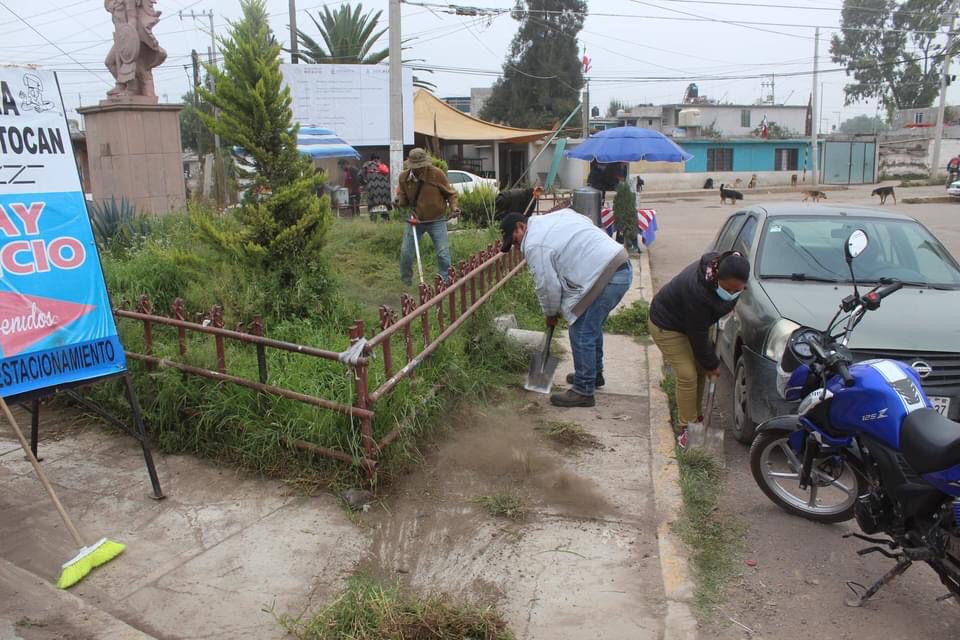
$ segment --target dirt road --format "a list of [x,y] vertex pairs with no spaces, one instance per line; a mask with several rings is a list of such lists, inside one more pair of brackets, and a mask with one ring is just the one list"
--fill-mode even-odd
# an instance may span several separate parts
[[[851,609],[843,604],[850,593],[845,581],[869,584],[889,568],[892,562],[879,556],[857,557],[856,551],[866,545],[840,537],[846,532],[857,530],[855,524],[821,526],[786,514],[771,504],[756,486],[750,473],[746,448],[727,437],[725,447],[727,470],[724,508],[749,526],[740,563],[742,575],[729,586],[729,601],[718,614],[714,627],[704,630],[703,637],[730,640],[737,638],[777,638],[781,640],[805,640],[811,637],[840,640],[875,636],[890,640],[955,638],[960,620],[960,606],[934,602],[945,590],[930,569],[919,565],[882,591],[866,609]],[[700,255],[734,207],[722,207],[711,197],[668,201],[645,200],[644,204],[658,209],[659,232],[651,254],[653,282],[657,288]],[[955,256],[960,256],[960,203],[948,204],[902,205],[890,208],[918,218],[934,232]],[[861,188],[845,192],[829,192],[829,203],[870,204],[869,189]],[[732,411],[728,376],[723,380],[717,401],[725,425]],[[762,201],[800,201],[798,194],[781,194]],[[909,192],[897,190],[905,198]]]

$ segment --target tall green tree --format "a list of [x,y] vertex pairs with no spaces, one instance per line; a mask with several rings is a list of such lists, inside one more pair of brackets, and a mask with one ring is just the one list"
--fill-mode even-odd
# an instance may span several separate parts
[[872,133],[890,130],[889,125],[881,118],[877,116],[859,115],[843,121],[839,128],[839,132],[852,134],[865,133]]
[[212,116],[213,109],[209,102],[200,99],[196,93],[192,90],[184,94],[181,99],[183,107],[179,114],[182,148],[196,152],[211,153],[213,149],[213,135],[202,120],[199,114],[203,113]]
[[606,118],[611,118],[615,117],[620,110],[628,110],[629,108],[626,103],[618,99],[611,99],[608,105],[606,113]]
[[354,64],[377,64],[387,59],[389,52],[389,48],[373,51],[374,46],[387,29],[376,30],[383,11],[364,13],[362,2],[353,8],[348,2],[333,12],[325,5],[318,14],[319,20],[311,15],[311,19],[319,33],[323,43],[319,42],[303,30],[297,29],[297,35],[300,48],[298,57],[309,63]]
[[951,0],[844,0],[841,18],[841,33],[833,36],[830,47],[833,62],[845,65],[847,76],[854,80],[845,87],[846,104],[874,98],[886,109],[889,118],[896,109],[930,107],[938,95],[939,82],[947,41],[942,28],[944,17],[950,10]]
[[227,146],[241,147],[246,160],[237,166],[238,176],[249,185],[236,215],[238,224],[231,226],[216,225],[209,219],[196,219],[204,238],[216,246],[259,267],[279,274],[281,285],[291,285],[303,268],[318,259],[330,218],[329,199],[317,197],[323,182],[308,158],[299,154],[296,143],[298,127],[293,125],[290,90],[284,86],[280,68],[281,48],[270,29],[264,0],[241,0],[242,19],[230,25],[229,35],[220,39],[224,69],[206,68],[215,79],[215,93],[200,87],[201,96],[220,111],[218,118],[201,112],[200,117],[210,130],[219,134]]
[[492,94],[486,103],[482,113],[482,118],[519,127],[549,127],[565,118],[579,102],[584,81],[577,37],[583,26],[588,6],[584,0],[525,0],[525,8],[514,11],[512,15],[521,23],[503,67],[503,76],[495,83]]

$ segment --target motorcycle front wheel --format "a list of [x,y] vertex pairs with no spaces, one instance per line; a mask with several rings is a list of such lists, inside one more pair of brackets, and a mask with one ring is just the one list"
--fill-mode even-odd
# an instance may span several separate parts
[[801,459],[793,450],[789,442],[790,430],[760,432],[752,443],[750,454],[751,471],[756,482],[769,499],[786,512],[817,522],[826,523],[844,522],[853,518],[856,501],[861,492],[861,476],[850,462],[838,456],[830,455],[815,459],[812,470],[813,483],[805,489],[800,488]]

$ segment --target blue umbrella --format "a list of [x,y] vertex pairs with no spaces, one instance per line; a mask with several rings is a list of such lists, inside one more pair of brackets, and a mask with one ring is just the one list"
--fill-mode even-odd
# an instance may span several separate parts
[[590,161],[596,160],[601,163],[649,161],[650,162],[674,162],[687,161],[693,157],[660,132],[638,127],[617,127],[602,131],[589,137],[586,141],[566,153],[566,157]]
[[301,154],[316,158],[351,158],[360,159],[361,155],[355,149],[329,129],[309,125],[300,127],[297,140],[297,147]]

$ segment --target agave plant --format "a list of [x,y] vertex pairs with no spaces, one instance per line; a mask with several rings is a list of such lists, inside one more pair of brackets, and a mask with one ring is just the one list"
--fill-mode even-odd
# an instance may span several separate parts
[[149,223],[146,217],[138,214],[134,205],[123,197],[119,202],[114,197],[108,201],[94,202],[89,207],[89,213],[94,234],[98,247],[102,250],[109,250],[130,246],[136,238],[149,234]]

